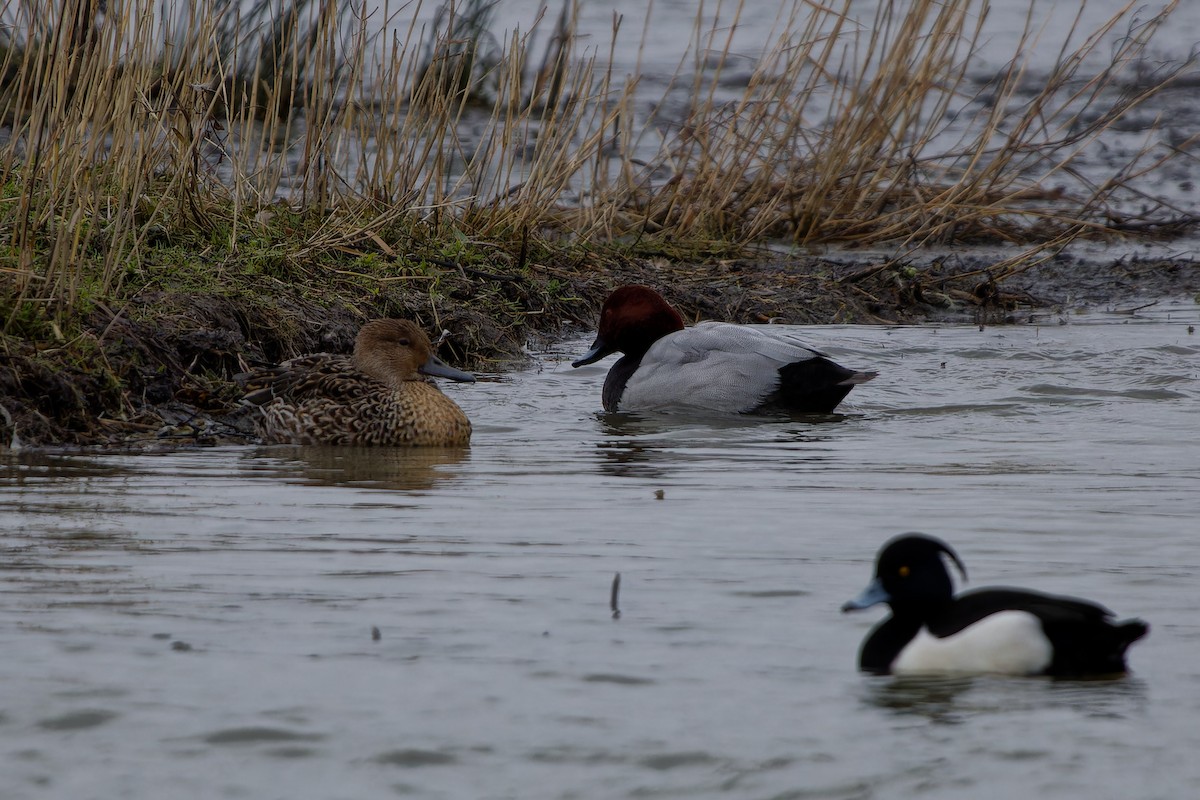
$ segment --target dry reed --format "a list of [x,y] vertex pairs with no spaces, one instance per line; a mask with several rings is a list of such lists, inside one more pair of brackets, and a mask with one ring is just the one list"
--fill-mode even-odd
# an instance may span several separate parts
[[[1007,68],[984,85],[971,84],[969,67],[987,5],[979,0],[913,0],[902,7],[882,2],[873,23],[861,29],[850,19],[850,2],[784,4],[775,33],[739,98],[722,98],[718,82],[733,55],[728,35],[744,9],[737,3],[723,4],[711,26],[697,18],[690,53],[698,65],[683,63],[660,102],[648,106],[638,93],[640,75],[614,76],[612,49],[579,46],[571,0],[552,24],[539,18],[529,30],[494,39],[489,20],[493,0],[446,5],[422,28],[420,3],[368,7],[343,0],[299,0],[272,15],[269,4],[208,3],[184,19],[147,0],[30,0],[4,7],[0,63],[0,226],[8,327],[32,307],[56,318],[134,285],[154,283],[154,249],[181,242],[230,260],[249,247],[275,248],[294,270],[313,270],[327,254],[381,253],[401,260],[417,241],[453,240],[525,249],[529,240],[601,243],[655,236],[685,242],[891,243],[902,248],[942,242],[998,240],[1058,246],[1080,234],[1137,227],[1118,207],[1133,178],[1165,159],[1148,146],[1105,182],[1091,183],[1074,169],[1078,155],[1116,121],[1167,85],[1186,64],[1139,83],[1129,78],[1169,11],[1127,31],[1096,75],[1084,69],[1129,8],[1060,56],[1031,92],[1024,57],[1037,38],[1030,29]],[[550,27],[540,58],[537,34]],[[613,43],[624,22],[614,18]]]

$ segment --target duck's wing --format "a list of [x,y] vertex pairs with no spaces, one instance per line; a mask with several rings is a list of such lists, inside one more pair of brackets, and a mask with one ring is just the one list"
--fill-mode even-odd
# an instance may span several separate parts
[[1007,587],[988,587],[965,592],[957,596],[942,614],[930,624],[930,631],[940,637],[951,635],[990,615],[1003,611],[1024,611],[1037,617],[1046,625],[1094,625],[1110,623],[1114,616],[1110,610],[1091,601]]
[[371,391],[378,391],[381,384],[357,371],[349,357],[329,354],[313,354],[292,359],[275,367],[267,368],[236,376],[245,389],[244,402],[256,405],[264,405],[276,399],[291,403],[318,398],[346,401],[360,397]]
[[647,352],[627,384],[621,403],[622,408],[658,408],[672,406],[688,406],[723,412],[741,412],[753,409],[780,386],[779,368],[785,365],[818,357],[819,353],[792,340],[781,339],[751,328],[723,323],[709,322],[670,334],[658,340]]
[[1087,622],[1102,622],[1113,618],[1113,612],[1097,603],[1077,598],[1048,594],[1022,589],[1006,587],[988,587],[965,592],[957,596],[953,604],[957,618],[973,618],[977,620],[1001,610],[1017,610],[1031,613],[1045,620]]
[[702,351],[715,350],[746,355],[753,355],[770,360],[780,366],[825,355],[819,351],[805,344],[798,338],[790,334],[770,332],[757,327],[717,322],[703,322],[663,339],[673,339],[676,348],[688,351]]

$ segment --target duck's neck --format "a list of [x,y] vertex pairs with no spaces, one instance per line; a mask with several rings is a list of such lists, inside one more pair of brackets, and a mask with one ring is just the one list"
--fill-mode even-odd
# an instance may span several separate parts
[[619,410],[619,404],[627,383],[640,364],[643,356],[640,354],[635,356],[625,355],[621,358],[610,368],[604,383],[602,395],[602,404],[606,411],[615,412]]
[[924,615],[903,610],[898,613],[893,609],[893,615],[874,628],[863,644],[859,656],[859,666],[862,671],[878,674],[890,673],[891,666],[904,648],[918,633],[925,622]]

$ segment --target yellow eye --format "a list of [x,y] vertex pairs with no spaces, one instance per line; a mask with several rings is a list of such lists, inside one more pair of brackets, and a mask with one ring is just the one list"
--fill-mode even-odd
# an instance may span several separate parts
[[910,572],[910,568],[907,566],[902,566],[898,569],[898,573],[900,577],[905,578],[909,576]]

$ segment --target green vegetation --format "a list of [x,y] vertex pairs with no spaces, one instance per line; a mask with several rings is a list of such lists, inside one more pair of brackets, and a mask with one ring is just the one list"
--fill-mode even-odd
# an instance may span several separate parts
[[[1115,211],[1131,180],[1162,162],[1148,147],[1097,186],[1072,168],[1078,151],[1172,81],[1185,64],[1149,76],[1135,72],[1163,15],[1133,26],[1119,16],[1059,58],[1031,92],[1023,61],[1032,31],[1004,71],[974,85],[966,72],[987,5],[980,0],[925,0],[881,5],[872,26],[858,29],[848,16],[850,2],[784,4],[775,33],[735,100],[721,99],[717,88],[735,60],[727,36],[742,6],[708,27],[698,20],[691,37],[695,69],[682,65],[660,103],[648,104],[637,96],[640,74],[616,75],[610,48],[580,45],[569,0],[554,19],[499,39],[491,21],[493,0],[462,0],[442,6],[427,29],[407,20],[413,7],[294,0],[288,5],[214,2],[170,18],[151,0],[33,0],[5,7],[0,32],[0,309],[10,372],[2,388],[19,396],[29,348],[80,354],[124,325],[189,310],[177,297],[223,297],[243,337],[261,341],[262,356],[279,357],[322,341],[290,320],[315,308],[348,309],[351,317],[408,312],[439,326],[463,304],[478,303],[492,319],[473,318],[459,354],[487,359],[505,334],[519,342],[528,318],[573,319],[584,285],[591,301],[604,290],[597,271],[637,255],[695,261],[733,257],[763,242],[885,244],[903,254],[933,242],[1017,242],[1030,249],[992,269],[997,280],[1078,236],[1159,229],[1174,216],[1159,202],[1134,219]],[[237,368],[243,355],[232,346],[159,360],[162,371],[208,364],[206,391]],[[1129,24],[1098,74],[1083,71],[1108,32]],[[121,414],[141,407],[123,364],[105,391],[122,386]],[[689,106],[679,109],[677,87],[691,83]]]

